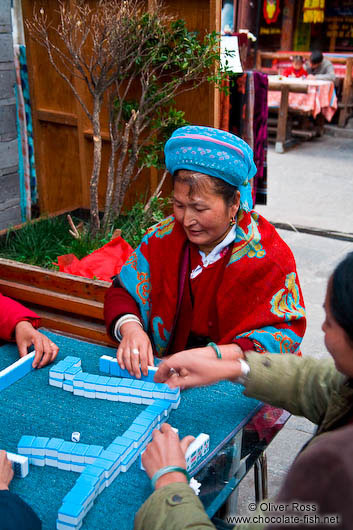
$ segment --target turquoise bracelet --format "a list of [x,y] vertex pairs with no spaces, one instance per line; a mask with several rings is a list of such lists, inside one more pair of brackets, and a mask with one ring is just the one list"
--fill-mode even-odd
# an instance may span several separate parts
[[215,351],[217,355],[218,360],[219,359],[222,359],[222,356],[219,348],[217,344],[213,342],[210,342],[206,345],[212,347]]
[[190,482],[190,478],[188,473],[186,469],[181,467],[175,466],[169,465],[171,466],[166,466],[158,470],[153,476],[151,480],[152,488],[155,489],[155,486],[158,479],[168,473],[173,472],[178,472],[182,473],[186,476],[188,483]]

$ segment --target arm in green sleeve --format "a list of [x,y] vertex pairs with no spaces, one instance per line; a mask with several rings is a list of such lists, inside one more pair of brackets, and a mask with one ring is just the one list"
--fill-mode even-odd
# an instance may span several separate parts
[[191,488],[186,483],[173,483],[156,490],[145,502],[136,514],[135,521],[134,530],[182,530],[186,529],[199,530],[215,530],[215,527],[210,520],[207,515],[202,504]]
[[309,357],[304,358],[293,355],[248,353],[246,357],[250,368],[249,378],[244,393],[247,397],[253,397],[277,407],[286,409],[293,414],[303,416],[317,424],[325,413],[332,391],[337,390],[344,380],[344,376],[337,371],[331,359],[320,360]]

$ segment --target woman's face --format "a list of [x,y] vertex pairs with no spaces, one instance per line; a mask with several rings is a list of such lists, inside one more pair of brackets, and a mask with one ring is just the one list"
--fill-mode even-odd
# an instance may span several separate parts
[[174,214],[177,221],[182,225],[189,240],[201,248],[203,247],[207,248],[216,246],[221,241],[228,230],[229,230],[231,218],[235,216],[239,207],[239,196],[237,203],[231,206],[228,206],[221,195],[215,193],[208,187],[197,191],[190,197],[190,187],[188,183],[175,181],[173,202]]
[[324,305],[326,316],[325,320],[322,326],[322,329],[325,335],[325,344],[327,349],[333,358],[338,371],[350,377],[353,377],[353,345],[343,328],[335,321],[330,308],[330,301],[332,279],[330,278],[327,289]]

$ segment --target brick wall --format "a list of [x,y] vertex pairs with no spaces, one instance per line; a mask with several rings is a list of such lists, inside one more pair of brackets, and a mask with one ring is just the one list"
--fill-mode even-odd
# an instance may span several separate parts
[[8,227],[21,221],[20,210],[20,197],[18,171],[17,133],[16,126],[16,107],[14,91],[15,75],[13,59],[13,47],[11,23],[11,0],[0,0],[0,229]]

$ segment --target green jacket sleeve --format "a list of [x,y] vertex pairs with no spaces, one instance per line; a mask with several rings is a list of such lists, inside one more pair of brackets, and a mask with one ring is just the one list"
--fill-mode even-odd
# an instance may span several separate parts
[[[175,483],[161,488],[152,494],[142,506],[136,515],[135,520],[134,530],[206,530],[215,529],[215,527],[207,515],[201,502],[188,485],[184,483]],[[250,514],[249,519],[257,522],[251,522],[234,526],[234,530],[263,530],[265,525],[258,522],[260,516],[264,514],[259,508],[257,511]],[[239,515],[238,519],[242,519]],[[242,518],[246,521],[246,517]]]
[[[305,416],[315,423],[319,423],[325,412],[332,392],[338,389],[344,380],[344,376],[337,372],[331,360],[318,360],[311,358],[303,358],[292,355],[248,353],[247,360],[250,366],[250,374],[245,390],[246,395],[285,409],[293,414]],[[181,483],[175,483],[164,487],[153,493],[142,506],[135,517],[135,530],[199,530],[216,529],[207,515],[200,501],[188,485]],[[263,529],[265,525],[257,522],[256,516],[263,513],[258,510],[250,515],[252,522],[237,525],[233,529],[242,530]]]
[[324,360],[308,357],[304,358],[289,354],[284,355],[276,354],[268,354],[248,353],[247,358],[250,368],[249,378],[244,393],[247,397],[253,397],[277,407],[286,409],[292,414],[306,417],[311,421],[318,424],[325,414],[332,392],[337,391],[344,380],[344,376],[337,371],[331,359]]
[[210,520],[207,515],[202,504],[191,488],[186,483],[175,483],[166,486],[155,491],[145,502],[136,514],[134,530],[184,530],[188,529],[197,530],[203,530],[216,529]]

